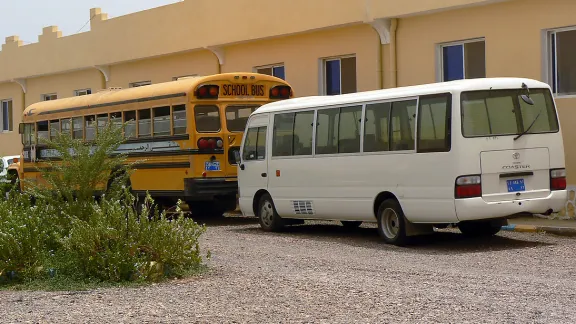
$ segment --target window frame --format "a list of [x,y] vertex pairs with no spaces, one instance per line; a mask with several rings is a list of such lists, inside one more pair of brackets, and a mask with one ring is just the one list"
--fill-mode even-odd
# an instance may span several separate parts
[[[82,89],[74,90],[74,96],[79,96],[88,95],[92,94],[92,92],[91,88],[84,88],[86,89]],[[85,92],[84,94],[80,94],[83,92]]]
[[[485,77],[487,76],[486,71],[486,41],[485,37],[474,38],[466,39],[455,41],[439,43],[436,46],[436,82],[450,82],[448,81],[444,81],[444,56],[443,51],[444,47],[448,47],[452,46],[461,45],[463,46],[463,51],[465,50],[464,45],[468,43],[484,42],[484,53]],[[466,68],[465,53],[463,53],[463,67],[464,79],[461,80],[466,80]]]
[[286,68],[285,63],[281,62],[283,63],[277,63],[264,65],[258,66],[253,67],[253,72],[256,73],[265,74],[263,73],[258,72],[258,70],[266,69],[270,68],[272,71],[271,77],[272,76],[280,78],[279,76],[274,75],[274,68],[278,68],[282,67],[284,70],[284,78],[281,78],[281,79],[285,80],[287,79]]
[[[11,99],[2,99],[4,100],[0,100],[0,133],[10,133],[14,131],[14,101]],[[9,111],[8,114],[8,119],[9,117],[8,125],[8,129],[4,129],[4,106],[5,102],[8,106]],[[10,120],[10,106],[11,108],[11,113],[12,117]]]
[[[557,50],[557,42],[555,34],[565,32],[576,31],[576,25],[562,27],[543,30],[543,44],[545,44],[543,51],[543,56],[542,73],[543,79],[550,87],[553,98],[576,98],[576,93],[570,94],[558,93],[558,78],[557,67],[558,63]],[[552,35],[554,35],[554,50],[552,50]]]
[[[267,160],[270,149],[268,146],[269,140],[268,141],[269,133],[268,135],[269,129],[268,124],[264,124],[258,126],[248,127],[246,130],[244,142],[242,144],[241,159],[241,163],[259,162]],[[255,140],[256,158],[254,159],[245,159],[244,156],[246,147],[245,143],[251,129],[256,129],[256,142]],[[265,151],[262,159],[259,159],[257,154],[258,150],[258,141],[261,127],[265,129],[264,133],[266,138],[265,137],[264,149]]]
[[326,63],[329,61],[336,61],[336,60],[340,61],[339,77],[340,87],[340,93],[336,95],[342,95],[342,65],[341,60],[348,58],[355,58],[356,62],[356,71],[355,69],[356,77],[356,92],[358,92],[358,84],[357,69],[358,63],[356,54],[344,54],[346,55],[333,56],[320,58],[319,70],[319,94],[325,96],[333,96],[327,94],[326,73],[327,69],[326,68]]
[[[48,101],[57,100],[58,98],[58,97],[57,93],[48,93],[46,94],[42,94],[41,97],[41,101]],[[53,99],[48,99],[46,98],[51,97],[54,96],[56,97]]]

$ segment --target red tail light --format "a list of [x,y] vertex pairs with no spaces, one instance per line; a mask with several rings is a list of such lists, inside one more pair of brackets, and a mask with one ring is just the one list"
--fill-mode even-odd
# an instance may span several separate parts
[[565,190],[567,185],[566,182],[566,173],[565,169],[554,169],[550,171],[550,189],[553,190]]
[[198,87],[195,94],[198,99],[217,99],[219,94],[219,86],[215,85],[203,85],[199,87]]
[[455,192],[455,198],[458,199],[468,198],[481,197],[482,195],[481,177],[478,175],[471,175],[469,176],[461,176],[456,179]]
[[289,99],[292,93],[291,87],[287,86],[276,86],[270,89],[270,93],[269,95],[270,99]]
[[213,137],[211,138],[200,138],[197,143],[199,149],[203,150],[216,149],[222,149],[223,147],[223,142],[221,138]]

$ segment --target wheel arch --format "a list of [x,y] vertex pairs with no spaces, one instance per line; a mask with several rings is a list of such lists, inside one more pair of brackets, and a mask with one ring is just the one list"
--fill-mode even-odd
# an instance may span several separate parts
[[389,199],[392,199],[396,201],[400,204],[400,202],[396,196],[392,193],[388,191],[384,191],[379,193],[376,197],[374,201],[373,208],[373,214],[374,218],[377,218],[379,208],[381,204],[385,201]]
[[258,210],[260,200],[262,196],[270,193],[265,189],[260,189],[255,193],[252,205],[252,208],[255,216],[258,216],[257,210]]

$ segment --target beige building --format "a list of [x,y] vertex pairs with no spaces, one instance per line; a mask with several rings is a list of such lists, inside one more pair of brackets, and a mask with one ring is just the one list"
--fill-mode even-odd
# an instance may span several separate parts
[[182,76],[238,71],[256,71],[280,76],[292,84],[297,96],[343,93],[426,83],[462,78],[509,76],[527,77],[545,81],[553,86],[564,131],[569,183],[576,184],[576,150],[570,144],[576,130],[571,124],[576,118],[576,58],[576,0],[293,0],[285,4],[267,0],[221,1],[215,6],[213,0],[185,0],[177,3],[112,19],[99,9],[90,9],[90,31],[64,37],[55,25],[44,28],[36,43],[24,45],[18,36],[8,36],[0,52],[0,155],[20,153],[20,141],[17,131],[23,109],[28,105],[40,101],[86,94],[110,87],[130,87],[167,81]]

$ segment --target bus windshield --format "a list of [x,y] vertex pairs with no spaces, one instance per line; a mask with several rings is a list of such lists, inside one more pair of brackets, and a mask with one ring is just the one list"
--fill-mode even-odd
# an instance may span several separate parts
[[243,132],[245,128],[248,119],[252,112],[254,112],[260,105],[230,105],[226,107],[226,117],[227,127],[230,132]]
[[470,91],[461,93],[461,105],[462,133],[464,137],[480,137],[506,135],[516,135],[520,134],[529,128],[528,134],[546,133],[557,132],[559,128],[554,104],[549,89],[530,89],[530,97],[535,105],[529,105],[519,97],[526,91],[518,90],[504,90]]

